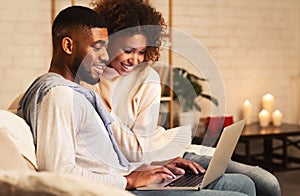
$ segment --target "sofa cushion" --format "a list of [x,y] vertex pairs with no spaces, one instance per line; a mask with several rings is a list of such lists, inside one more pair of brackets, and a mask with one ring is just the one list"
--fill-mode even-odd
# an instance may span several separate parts
[[103,196],[112,196],[116,195],[121,196],[128,196],[133,195],[128,192],[112,186],[100,183],[93,181],[80,177],[57,173],[41,172],[27,172],[23,173],[19,172],[0,171],[0,195],[28,195],[32,196],[39,195],[48,195],[55,196],[53,195],[61,196],[59,195],[70,196],[78,195]]
[[32,134],[29,127],[23,119],[16,115],[12,113],[5,110],[0,110],[0,131],[2,135],[3,138],[5,134],[15,146],[20,153],[36,168],[37,168],[35,149]]

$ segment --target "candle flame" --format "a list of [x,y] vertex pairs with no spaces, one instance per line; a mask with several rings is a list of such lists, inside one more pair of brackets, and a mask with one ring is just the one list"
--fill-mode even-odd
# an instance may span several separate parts
[[246,105],[250,105],[250,101],[249,100],[245,100],[244,103]]

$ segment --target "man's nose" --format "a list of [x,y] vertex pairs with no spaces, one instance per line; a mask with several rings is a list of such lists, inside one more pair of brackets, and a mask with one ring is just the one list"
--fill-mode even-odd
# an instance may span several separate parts
[[108,62],[109,58],[109,57],[108,53],[106,49],[102,49],[99,55],[100,60],[103,61]]

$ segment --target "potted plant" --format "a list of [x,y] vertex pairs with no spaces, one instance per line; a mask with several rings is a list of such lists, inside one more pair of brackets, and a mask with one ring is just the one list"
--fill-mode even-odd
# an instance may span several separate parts
[[[174,124],[175,126],[182,125],[192,125],[193,131],[198,124],[200,115],[201,108],[198,101],[198,98],[201,97],[210,101],[215,105],[218,106],[218,100],[214,97],[208,94],[203,92],[203,89],[201,83],[209,80],[199,77],[193,74],[182,68],[173,68],[173,84],[172,88],[173,94],[173,108]],[[165,87],[163,95],[168,95],[170,89]]]
[[[173,118],[174,126],[183,125],[191,125],[193,129],[198,125],[200,114],[201,108],[199,104],[198,98],[201,97],[210,101],[217,106],[219,105],[218,100],[214,97],[208,94],[203,92],[202,83],[209,80],[199,77],[193,74],[182,68],[173,68],[173,84],[172,88],[173,94]],[[163,89],[163,96],[169,96],[170,88],[166,85],[164,85]],[[168,129],[167,123],[163,124]],[[167,107],[166,105],[163,106]]]
[[[203,92],[202,83],[208,81],[207,79],[199,77],[193,74],[182,68],[173,68],[173,83],[172,87],[173,95],[173,118],[174,126],[190,124],[193,127],[198,124],[200,115],[201,107],[199,104],[198,98],[201,97],[210,101],[215,105],[218,106],[218,100],[214,97],[208,94]],[[168,110],[163,109],[166,110],[161,112],[162,116],[162,124],[165,128],[169,128],[169,124],[167,116],[168,114],[164,112]],[[165,97],[169,97],[170,89],[168,85],[166,85],[162,82],[163,89],[162,96]],[[168,104],[166,102],[162,102],[163,108],[168,108]],[[164,78],[163,81],[167,81]]]
[[173,92],[174,90],[173,96],[173,100],[178,101],[179,101],[180,104],[183,112],[189,111],[194,109],[200,111],[201,111],[201,108],[199,104],[196,99],[200,96],[201,97],[209,100],[218,107],[218,100],[212,96],[203,92],[203,88],[202,87],[201,82],[206,81],[208,80],[204,78],[201,78],[193,74],[182,68],[174,68],[173,71]]

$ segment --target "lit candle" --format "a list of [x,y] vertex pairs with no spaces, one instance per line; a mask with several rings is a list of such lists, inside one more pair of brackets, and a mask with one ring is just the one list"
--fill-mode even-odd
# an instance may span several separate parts
[[279,110],[275,110],[272,114],[272,118],[274,126],[280,126],[282,123],[282,114]]
[[270,114],[267,110],[263,109],[258,115],[259,121],[260,126],[263,127],[267,127],[269,125],[270,119]]
[[271,114],[272,114],[274,106],[274,96],[272,94],[268,93],[264,95],[262,99],[262,109],[264,109],[268,111],[270,115]]
[[250,101],[249,100],[245,100],[242,106],[243,119],[244,117],[246,120],[246,124],[249,125],[252,123],[251,117],[252,105]]

